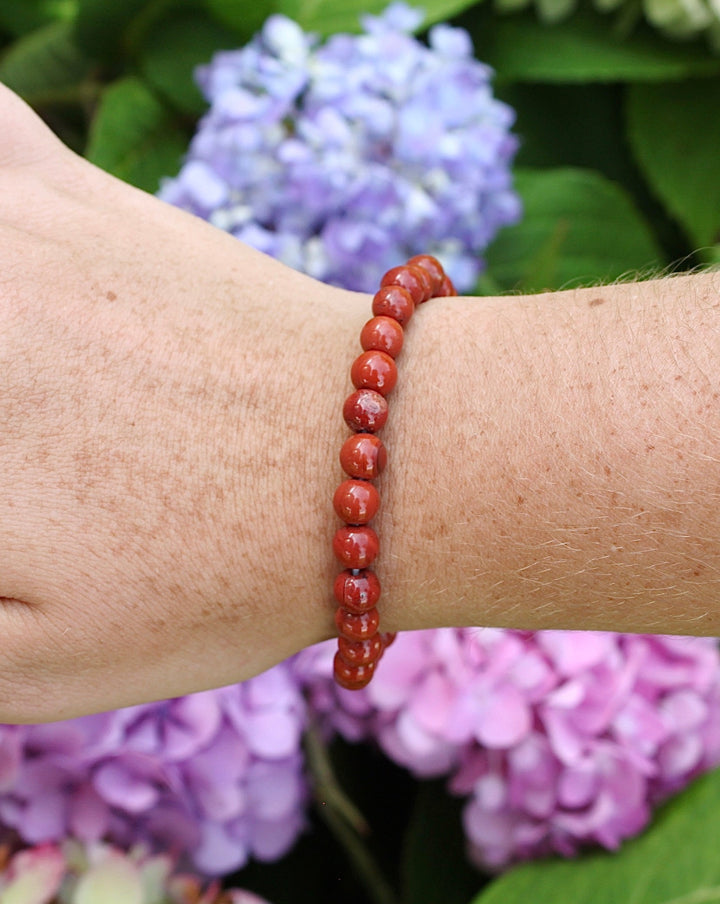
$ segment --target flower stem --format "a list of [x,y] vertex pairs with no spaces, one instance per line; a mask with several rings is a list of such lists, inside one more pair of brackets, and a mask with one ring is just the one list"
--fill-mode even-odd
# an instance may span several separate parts
[[396,895],[361,837],[369,835],[370,829],[364,817],[340,786],[334,773],[325,744],[316,725],[312,724],[306,730],[304,738],[306,757],[311,777],[315,802],[319,814],[348,857],[358,877],[363,884],[373,904],[399,904]]

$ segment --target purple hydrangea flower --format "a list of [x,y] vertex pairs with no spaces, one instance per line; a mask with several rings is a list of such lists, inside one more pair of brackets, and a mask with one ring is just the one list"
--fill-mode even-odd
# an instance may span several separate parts
[[146,704],[101,714],[37,726],[0,726],[0,822],[16,830],[25,842],[33,844],[73,837],[90,843],[104,838],[126,847],[143,842],[152,849],[184,855],[194,868],[207,875],[223,875],[243,865],[250,856],[270,861],[281,856],[291,847],[303,826],[307,791],[300,741],[307,710],[291,668],[283,664],[245,683],[153,704]]
[[464,30],[439,24],[429,31],[429,47],[408,34],[421,23],[422,15],[397,2],[380,17],[365,17],[363,35],[336,34],[323,44],[281,14],[269,17],[261,33],[243,50],[219,53],[197,76],[211,106],[199,127],[179,177],[164,183],[159,196],[208,220],[251,245],[320,280],[357,290],[372,291],[382,273],[413,254],[424,252],[438,256],[460,291],[472,289],[482,266],[481,253],[501,226],[517,221],[521,208],[508,171],[518,143],[509,131],[515,116],[510,108],[492,97],[489,68],[473,59],[470,38]]
[[374,737],[388,756],[419,776],[448,775],[450,789],[468,797],[463,819],[471,853],[477,863],[497,870],[519,859],[556,852],[570,856],[588,842],[611,848],[646,826],[652,807],[702,771],[720,762],[720,656],[714,639],[579,632],[525,632],[496,629],[442,629],[402,634],[387,652],[372,683],[363,692],[337,690],[331,682],[332,643],[299,653],[295,667],[307,682],[311,704],[323,714],[327,724],[351,740]]

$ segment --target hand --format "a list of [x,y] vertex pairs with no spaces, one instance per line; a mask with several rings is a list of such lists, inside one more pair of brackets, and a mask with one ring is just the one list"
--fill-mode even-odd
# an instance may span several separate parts
[[338,413],[347,374],[326,361],[352,360],[351,346],[367,313],[367,299],[322,286],[256,253],[204,223],[115,180],[68,151],[20,100],[4,88],[0,93],[0,313],[0,597],[0,721],[39,721],[184,693],[243,679],[332,632],[330,541],[334,524],[330,502],[337,475],[336,454],[345,431]]

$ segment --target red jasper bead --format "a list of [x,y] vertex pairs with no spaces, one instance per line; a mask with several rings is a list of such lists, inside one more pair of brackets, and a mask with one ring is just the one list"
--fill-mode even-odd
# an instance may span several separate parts
[[374,530],[366,526],[346,526],[338,529],[333,539],[333,548],[336,558],[348,569],[362,569],[370,565],[377,555],[379,550],[379,540]]
[[424,286],[424,297],[421,301],[426,301],[433,297],[434,291],[433,279],[431,275],[424,267],[420,266],[412,265],[409,262],[405,265],[416,271],[419,275]]
[[338,631],[345,638],[352,641],[363,641],[377,634],[379,623],[379,616],[378,611],[375,607],[360,614],[350,612],[342,607],[338,607],[335,614],[335,620]]
[[384,649],[385,649],[393,644],[396,638],[397,634],[396,632],[385,632],[380,635],[383,641],[383,645]]
[[381,429],[387,421],[388,411],[388,404],[384,396],[374,390],[362,388],[357,390],[346,399],[343,409],[343,414],[345,421],[350,428],[356,432],[365,432],[374,433]]
[[334,616],[340,637],[333,667],[336,684],[352,690],[364,687],[371,681],[377,663],[396,637],[394,633],[378,633],[379,617],[376,605],[382,592],[376,574],[366,567],[373,562],[379,551],[379,539],[367,524],[379,509],[379,493],[369,481],[377,477],[386,465],[387,454],[382,443],[374,434],[385,425],[388,414],[386,397],[396,385],[397,370],[394,360],[402,349],[404,338],[403,329],[412,317],[416,306],[433,297],[456,295],[455,287],[436,258],[421,254],[411,258],[405,265],[385,272],[372,304],[374,317],[366,323],[361,332],[362,353],[351,366],[351,377],[356,390],[345,401],[343,411],[345,421],[355,434],[346,440],[340,452],[340,462],[349,479],[342,482],[333,496],[334,508],[346,525],[336,532],[333,541],[334,553],[346,569],[334,581],[333,594],[339,605]]
[[356,433],[348,438],[343,445],[340,452],[340,464],[347,475],[353,478],[364,479],[368,480],[377,478],[384,469],[387,462],[387,452],[380,438],[370,433]]
[[381,287],[395,285],[401,286],[409,292],[415,305],[418,305],[431,297],[431,281],[422,268],[405,265],[393,268],[385,273],[381,280]]
[[402,327],[397,320],[386,316],[376,316],[365,324],[361,332],[360,339],[362,347],[365,351],[374,350],[382,351],[394,359],[402,349],[404,334]]
[[445,274],[444,270],[441,264],[435,257],[425,254],[421,254],[413,257],[407,261],[407,265],[419,268],[425,271],[431,277],[431,290],[433,298],[436,295],[442,284]]
[[348,664],[340,655],[339,650],[335,655],[333,666],[334,676],[335,681],[339,686],[348,690],[358,690],[364,688],[370,681],[375,671],[376,663],[374,662],[363,665],[356,666]]
[[381,351],[371,350],[362,353],[353,363],[351,370],[351,380],[357,389],[365,388],[374,390],[385,397],[390,393],[396,384],[397,380],[397,367],[392,357]]
[[436,293],[436,297],[457,296],[458,293],[449,277],[445,276],[440,288]]
[[356,572],[349,570],[341,572],[335,580],[333,590],[335,599],[343,607],[353,613],[360,614],[374,607],[380,598],[381,590],[380,583],[375,573],[367,568]]
[[338,640],[338,651],[342,659],[349,664],[357,666],[376,662],[381,658],[384,648],[382,638],[378,633],[372,637],[363,641],[350,641],[341,635]]
[[415,309],[415,303],[409,291],[400,285],[388,285],[380,289],[373,298],[372,311],[377,316],[385,316],[395,319],[403,328],[407,325]]
[[380,497],[376,488],[367,481],[350,479],[340,484],[333,497],[333,504],[336,512],[340,518],[348,524],[355,525],[365,524],[375,516],[380,505]]

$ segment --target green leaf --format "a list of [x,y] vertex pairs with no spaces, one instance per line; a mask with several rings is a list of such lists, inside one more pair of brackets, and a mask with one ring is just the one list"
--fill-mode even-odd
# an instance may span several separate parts
[[120,178],[147,191],[156,192],[161,177],[175,175],[187,146],[185,134],[175,126],[172,116],[142,81],[134,77],[127,77],[112,84],[105,90],[91,127],[86,155],[89,160]]
[[[389,0],[264,0],[251,13],[243,0],[208,0],[208,5],[218,19],[248,37],[259,28],[266,17],[273,12],[283,13],[300,24],[303,29],[325,36],[340,32],[354,33],[361,30],[360,17],[366,14],[379,14],[388,6]],[[414,4],[425,12],[424,27],[453,16],[472,6],[478,0],[422,0]]]
[[504,17],[478,17],[480,27],[472,29],[478,57],[494,67],[499,81],[562,82],[600,82],[671,80],[693,75],[705,75],[720,72],[720,57],[712,54],[702,42],[673,43],[642,24],[628,37],[615,29],[613,17],[584,9],[562,22],[551,25],[539,23],[533,11]]
[[75,14],[78,0],[21,0],[0,0],[0,27],[11,35],[20,36],[39,28],[53,21],[70,21]]
[[623,181],[631,170],[637,178],[636,168],[624,140],[625,124],[623,113],[624,86],[615,84],[568,84],[515,83],[499,86],[495,95],[514,109],[517,118],[513,130],[521,142],[516,159],[516,166],[547,167],[562,165],[595,169],[612,179]]
[[623,189],[594,171],[567,167],[544,170],[516,170],[516,187],[523,200],[524,216],[520,224],[503,230],[487,251],[488,274],[505,289],[521,289],[528,292],[605,282],[636,271],[646,272],[662,265],[662,255],[648,227]]
[[[356,32],[361,29],[360,17],[366,14],[380,14],[388,5],[388,0],[278,0],[278,9],[296,21],[306,30],[326,35],[341,32]],[[425,14],[422,25],[423,29],[436,22],[445,20],[463,11],[474,4],[477,0],[422,0],[422,2],[409,4],[421,8]]]
[[64,91],[71,86],[78,84],[87,73],[89,64],[78,49],[73,40],[71,23],[59,21],[47,25],[17,40],[0,60],[0,81],[34,105],[41,105],[46,102],[61,99]]
[[462,828],[461,815],[462,801],[451,796],[442,781],[430,782],[419,783],[403,851],[402,874],[403,904],[465,904],[481,883],[477,871],[471,867],[464,853],[465,841]]
[[633,86],[629,93],[627,112],[629,137],[634,154],[653,190],[687,232],[696,248],[720,242],[720,172],[718,152],[720,145],[720,118],[714,114],[720,103],[720,78],[671,84]]
[[139,59],[139,68],[146,81],[181,111],[194,115],[200,114],[205,109],[206,104],[192,74],[198,65],[208,62],[218,49],[237,47],[237,37],[204,16],[185,12],[160,21],[146,38]]
[[79,0],[77,16],[75,22],[77,42],[86,53],[97,59],[113,55],[117,52],[127,29],[138,14],[151,0]]
[[625,113],[627,86],[621,83],[604,84],[600,83],[576,84],[512,83],[498,87],[496,95],[515,110],[517,119],[513,130],[521,142],[515,161],[517,167],[547,168],[565,166],[594,170],[622,186],[634,198],[636,206],[652,225],[655,236],[668,261],[685,259],[694,249],[686,236],[653,194],[637,164],[626,137],[627,126]]
[[146,35],[163,19],[170,20],[171,16],[190,9],[204,9],[206,0],[77,0],[79,5],[76,20],[76,39],[87,54],[101,61],[122,55],[134,56],[142,46]]
[[278,11],[277,0],[256,0],[252,3],[245,0],[206,0],[207,8],[218,22],[231,29],[238,35],[240,43],[245,43],[258,31],[267,17]]
[[551,904],[716,904],[720,899],[720,859],[717,852],[717,841],[720,836],[720,770],[699,779],[688,789],[664,807],[644,834],[628,842],[616,853],[597,853],[574,860],[556,860],[530,863],[514,869],[495,881],[472,904],[527,904],[528,900]]

